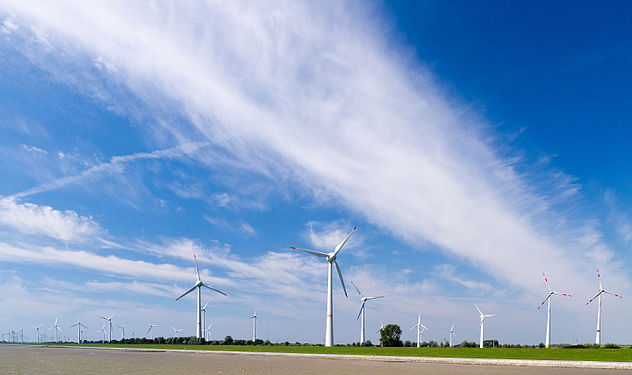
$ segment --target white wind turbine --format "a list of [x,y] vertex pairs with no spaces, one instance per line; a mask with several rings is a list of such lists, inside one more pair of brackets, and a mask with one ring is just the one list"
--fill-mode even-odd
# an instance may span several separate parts
[[334,251],[327,253],[312,250],[290,247],[293,249],[302,251],[326,259],[328,263],[328,278],[327,301],[326,331],[325,342],[325,346],[333,346],[334,339],[333,328],[333,295],[332,286],[333,266],[335,266],[346,297],[348,297],[340,269],[338,264],[336,261],[336,257],[338,253],[342,248],[356,229],[358,227],[354,227],[352,231],[335,247]]
[[449,331],[449,346],[452,347],[453,347],[452,340],[452,338],[454,334],[454,325],[453,323]]
[[418,320],[417,324],[410,328],[410,330],[417,328],[417,348],[419,348],[421,344],[422,335],[424,330],[429,330],[428,328],[421,323],[421,317],[419,313],[418,315]]
[[109,338],[108,342],[111,343],[112,333],[112,318],[118,314],[115,313],[108,317],[99,316],[100,318],[105,320],[108,322],[109,328]]
[[597,294],[585,304],[587,305],[598,297],[598,307],[597,324],[596,339],[595,343],[601,345],[601,314],[602,298],[602,294],[605,293],[616,297],[623,298],[623,297],[617,294],[604,290],[601,282],[599,270],[597,270],[597,274],[599,283],[599,290]]
[[71,328],[77,326],[78,332],[78,344],[81,344],[81,327],[88,329],[88,327],[87,327],[79,321],[79,317],[77,323],[76,323],[68,328]]
[[362,294],[357,286],[351,280],[351,283],[354,287],[361,298],[361,308],[357,317],[356,320],[360,318],[360,316],[362,317],[361,324],[361,328],[360,345],[364,344],[365,340],[365,307],[366,301],[376,299],[382,298],[385,296],[366,297]]
[[538,309],[540,309],[544,303],[548,301],[547,324],[546,334],[545,341],[545,347],[548,348],[550,347],[550,342],[551,320],[551,296],[556,295],[560,295],[565,296],[572,297],[570,294],[553,291],[548,284],[548,280],[544,273],[542,273],[543,276],[548,289],[548,294],[546,298],[542,302]]
[[37,333],[37,342],[39,345],[40,341],[40,337],[39,330],[42,326],[42,324],[38,325],[40,326],[30,326],[35,329],[36,329]]
[[253,319],[253,337],[252,341],[255,342],[256,340],[256,326],[258,318],[257,315],[256,310],[255,308],[254,313],[249,319]]
[[125,338],[125,330],[127,323],[126,323],[121,326],[117,325],[115,326],[117,327],[121,329],[122,329],[122,340],[126,339]]
[[98,332],[102,332],[102,343],[106,342],[105,341],[105,324],[103,324],[101,330],[96,331]]
[[[203,313],[202,328],[206,327],[206,309],[210,301],[206,301],[208,302],[203,306],[201,310]],[[202,337],[205,338],[206,338],[205,332],[204,331]]]
[[55,342],[58,342],[58,330],[62,330],[61,329],[58,325],[58,318],[56,318],[54,325],[48,329],[55,329]]
[[178,337],[178,333],[182,331],[184,329],[176,329],[176,328],[172,326],[172,328],[174,332],[174,334],[176,338]]
[[477,305],[474,305],[478,311],[480,315],[480,342],[479,347],[483,349],[484,335],[484,322],[485,318],[494,316],[497,314],[483,314],[483,313]]
[[202,337],[201,314],[201,288],[205,287],[223,295],[227,296],[227,294],[219,290],[209,286],[203,283],[200,278],[197,259],[194,253],[194,258],[196,269],[196,275],[197,279],[196,284],[183,294],[175,300],[177,301],[191,292],[197,288],[197,316],[196,337],[200,338]]
[[213,323],[209,323],[211,324],[206,328],[205,337],[209,337],[208,338],[207,340],[211,338],[210,331],[211,333],[211,328],[213,325]]
[[153,329],[154,327],[158,327],[158,325],[153,324],[149,323],[149,327],[146,333],[146,335],[151,333],[150,339],[151,338],[153,341]]

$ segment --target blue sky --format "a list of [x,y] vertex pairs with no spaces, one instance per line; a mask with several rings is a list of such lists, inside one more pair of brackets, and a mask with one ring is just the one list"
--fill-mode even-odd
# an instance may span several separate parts
[[[324,342],[326,265],[310,255],[291,251],[290,246],[330,250],[356,225],[358,229],[338,258],[346,282],[353,280],[365,294],[387,296],[367,304],[367,337],[376,343],[380,321],[412,327],[419,312],[429,329],[424,339],[443,340],[454,322],[457,341],[478,339],[478,316],[473,304],[497,316],[486,321],[486,335],[510,343],[537,343],[544,340],[546,315],[536,308],[547,293],[541,273],[546,271],[553,288],[573,294],[573,299],[553,301],[553,342],[593,342],[597,307],[584,305],[597,291],[596,268],[601,270],[605,288],[626,296],[631,285],[629,268],[632,233],[629,139],[632,31],[625,19],[629,4],[530,3],[426,2],[367,3],[343,2],[242,4],[150,2],[146,4],[2,1],[0,16],[0,274],[0,319],[2,332],[22,327],[33,336],[31,325],[51,325],[59,317],[63,329],[80,318],[89,328],[88,337],[100,338],[101,315],[119,313],[115,324],[129,323],[127,333],[143,336],[150,322],[158,325],[155,335],[171,336],[173,326],[192,336],[195,328],[195,297],[174,300],[194,283],[193,252],[199,256],[203,280],[230,295],[203,294],[210,301],[207,322],[214,322],[212,337],[249,338],[252,309],[261,317],[260,336],[273,341]],[[352,292],[347,300],[335,281],[335,342],[357,342],[359,298]],[[632,305],[626,300],[604,299],[603,342],[630,343],[632,330],[624,321]],[[405,339],[415,340],[414,332],[406,330]]]

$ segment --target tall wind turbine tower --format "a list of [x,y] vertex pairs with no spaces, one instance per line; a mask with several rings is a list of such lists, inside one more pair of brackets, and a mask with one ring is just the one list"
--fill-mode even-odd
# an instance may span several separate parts
[[176,329],[176,328],[172,326],[172,328],[174,332],[174,334],[176,338],[178,337],[178,333],[182,331],[182,329]]
[[[202,308],[203,315],[202,328],[206,327],[206,309],[210,301],[207,301],[207,302]],[[204,331],[202,337],[206,339],[206,335]]]
[[109,334],[108,339],[109,337],[108,343],[111,343],[112,333],[112,318],[118,314],[115,313],[108,317],[106,317],[100,316],[100,318],[105,320],[108,322],[109,328]]
[[449,346],[452,347],[453,347],[452,340],[452,338],[454,334],[454,325],[453,323],[449,331]]
[[153,324],[149,323],[149,327],[146,333],[146,335],[151,333],[150,339],[151,338],[153,341],[153,329],[154,327],[158,327],[158,325]]
[[326,331],[325,342],[325,346],[333,346],[334,339],[333,328],[333,301],[332,278],[333,265],[335,266],[346,297],[348,297],[340,269],[339,265],[336,261],[336,257],[338,253],[346,243],[356,229],[358,227],[354,227],[352,231],[335,247],[334,251],[327,253],[312,250],[290,247],[293,249],[302,251],[326,259],[328,263],[328,278],[327,301]]
[[255,342],[256,340],[256,325],[259,318],[258,319],[256,310],[255,308],[253,315],[248,318],[253,320],[252,338],[253,337],[252,341]]
[[101,329],[96,332],[101,332],[102,334],[102,345],[105,341],[105,324],[103,324]]
[[37,330],[37,342],[39,345],[39,330],[42,326],[41,324],[37,326],[30,326],[36,329],[34,330]]
[[55,342],[58,342],[58,330],[62,330],[61,329],[58,325],[58,318],[56,318],[54,325],[48,329],[55,329]]
[[550,347],[550,342],[551,320],[551,296],[556,295],[560,295],[565,296],[572,297],[570,294],[553,291],[548,284],[548,280],[544,273],[542,273],[545,280],[546,285],[548,289],[548,294],[546,298],[542,302],[538,309],[540,309],[544,303],[548,301],[547,324],[546,334],[545,341],[545,347],[548,348]]
[[361,308],[359,312],[358,317],[355,319],[360,319],[360,315],[362,317],[361,322],[361,328],[360,345],[363,345],[365,341],[365,307],[366,301],[376,299],[382,298],[385,296],[366,297],[362,294],[357,286],[351,280],[351,283],[354,287],[361,298]]
[[484,322],[485,318],[494,316],[497,314],[485,314],[481,311],[477,305],[474,305],[478,311],[480,315],[480,342],[479,347],[483,349],[484,337]]
[[207,327],[205,331],[206,331],[205,334],[205,338],[208,337],[208,339],[207,340],[211,338],[211,333],[210,335],[212,325],[213,325],[212,321],[208,327]]
[[78,344],[81,344],[81,329],[82,327],[88,329],[88,327],[87,327],[80,322],[78,318],[78,322],[68,328],[71,328],[77,326],[78,332]]
[[202,335],[201,316],[202,311],[201,306],[201,288],[204,287],[226,296],[227,294],[219,290],[207,285],[201,281],[199,273],[198,265],[196,257],[194,253],[194,258],[196,270],[196,275],[197,279],[196,284],[183,294],[175,300],[177,301],[188,294],[197,288],[197,314],[196,337],[201,339]]
[[623,297],[615,293],[610,292],[603,289],[599,270],[597,270],[597,273],[599,285],[599,290],[597,294],[593,298],[589,300],[586,304],[587,305],[597,298],[598,298],[598,309],[597,322],[596,339],[595,343],[601,345],[601,317],[602,295],[603,293],[607,294],[612,295],[619,298],[623,298]]
[[421,344],[422,335],[424,330],[429,330],[428,328],[421,323],[421,317],[419,313],[418,315],[418,320],[417,324],[410,328],[410,330],[417,328],[417,348],[419,348]]
[[123,324],[122,326],[116,325],[116,327],[120,328],[122,331],[122,340],[126,339],[125,338],[125,330],[127,323]]

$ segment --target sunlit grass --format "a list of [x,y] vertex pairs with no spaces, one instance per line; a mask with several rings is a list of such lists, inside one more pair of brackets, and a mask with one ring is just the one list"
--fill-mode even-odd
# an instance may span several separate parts
[[[632,349],[627,348],[615,349],[589,349],[553,348],[549,349],[531,348],[434,348],[427,347],[423,348],[397,347],[388,348],[378,347],[350,347],[346,346],[334,347],[312,346],[274,346],[210,345],[145,344],[83,344],[80,346],[95,347],[144,348],[168,350],[175,349],[221,351],[260,352],[293,353],[322,354],[367,355],[390,356],[412,356],[435,357],[510,359],[558,360],[587,361],[632,362]],[[77,344],[63,344],[77,346]]]

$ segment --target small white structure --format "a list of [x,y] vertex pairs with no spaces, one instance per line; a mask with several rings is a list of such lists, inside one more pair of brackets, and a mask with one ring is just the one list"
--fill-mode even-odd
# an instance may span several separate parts
[[612,295],[619,298],[623,298],[623,297],[615,293],[610,292],[603,289],[601,280],[600,275],[599,269],[597,269],[597,274],[599,285],[599,290],[597,294],[593,298],[589,300],[586,304],[587,305],[597,298],[598,298],[598,309],[597,322],[596,339],[595,343],[601,345],[601,317],[602,295],[603,293],[607,294]]

